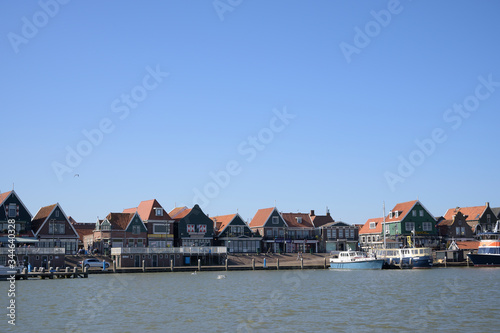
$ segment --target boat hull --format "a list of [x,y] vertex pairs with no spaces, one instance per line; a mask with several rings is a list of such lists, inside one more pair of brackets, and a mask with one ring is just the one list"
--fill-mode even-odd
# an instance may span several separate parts
[[471,260],[474,266],[485,267],[500,267],[500,255],[492,254],[468,254],[469,259]]
[[330,262],[330,268],[335,269],[374,269],[374,270],[378,269],[382,269],[383,263],[384,265],[384,260],[379,259],[381,260],[368,260],[364,261],[346,262]]

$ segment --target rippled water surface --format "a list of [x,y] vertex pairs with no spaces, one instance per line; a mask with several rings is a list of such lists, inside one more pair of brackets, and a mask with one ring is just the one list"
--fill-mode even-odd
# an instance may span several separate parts
[[[0,298],[3,311],[0,331],[63,332],[239,332],[299,332],[322,331],[356,332],[389,331],[434,331],[438,330],[478,332],[495,329],[500,326],[500,269],[450,268],[446,269],[373,271],[339,271],[319,270],[285,271],[203,272],[194,275],[187,273],[167,273],[92,275],[86,279],[16,281],[16,328],[7,324],[8,281],[0,281]],[[222,273],[227,277],[217,279]]]

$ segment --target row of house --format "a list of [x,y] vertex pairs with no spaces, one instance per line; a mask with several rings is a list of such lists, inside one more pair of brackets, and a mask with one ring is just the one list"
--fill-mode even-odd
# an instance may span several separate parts
[[393,248],[406,247],[411,245],[431,247],[437,250],[455,250],[470,251],[477,250],[479,243],[475,236],[482,232],[490,232],[494,230],[497,222],[500,218],[500,208],[491,208],[488,201],[484,206],[463,207],[449,208],[443,216],[435,217],[424,206],[418,199],[398,204],[384,217],[368,219],[359,232],[359,244],[365,251],[383,247]]
[[326,252],[360,248],[370,250],[384,246],[397,248],[411,245],[447,249],[451,246],[477,247],[474,237],[479,232],[493,230],[500,213],[500,208],[490,208],[489,203],[483,206],[448,209],[442,217],[435,217],[417,200],[399,203],[384,217],[368,219],[364,225],[352,225],[332,218],[328,209],[325,215],[317,215],[313,209],[308,213],[282,213],[275,207],[259,209],[248,224],[238,213],[233,214],[210,217],[197,205],[191,208],[177,207],[167,212],[156,199],[143,201],[136,207],[125,209],[121,212],[110,212],[104,219],[97,219],[95,223],[79,223],[65,213],[59,203],[41,207],[33,217],[15,191],[0,194],[0,228],[0,266],[6,263],[7,249],[1,247],[8,242],[8,220],[15,219],[16,240],[23,261],[44,267],[49,260],[56,265],[64,261],[64,255],[83,250],[113,256],[121,265],[138,266],[145,260],[152,266],[161,266],[171,264],[190,264],[191,260],[211,261],[222,253],[251,253],[270,252],[275,253]]

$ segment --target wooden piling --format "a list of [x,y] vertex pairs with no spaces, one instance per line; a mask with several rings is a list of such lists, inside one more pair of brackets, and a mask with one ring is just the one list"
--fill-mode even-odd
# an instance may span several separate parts
[[279,258],[277,258],[277,264],[276,265],[278,271],[279,269]]
[[145,272],[145,261],[143,258],[142,263],[142,271]]
[[201,271],[201,259],[198,259],[198,271]]
[[225,262],[225,270],[228,271],[228,260],[226,257]]
[[327,259],[325,256],[324,261],[324,269],[327,269]]
[[255,258],[252,258],[252,270],[255,270]]
[[170,269],[172,273],[174,270],[174,266],[173,259],[171,259],[170,262]]
[[301,269],[305,269],[304,268],[303,258],[300,258],[301,261],[300,266],[301,264]]

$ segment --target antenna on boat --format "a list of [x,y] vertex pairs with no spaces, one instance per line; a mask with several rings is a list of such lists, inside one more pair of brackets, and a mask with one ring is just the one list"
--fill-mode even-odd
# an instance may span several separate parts
[[383,237],[383,247],[385,250],[386,246],[386,238],[385,221],[386,217],[385,212],[385,200],[383,203],[383,223],[382,227]]

